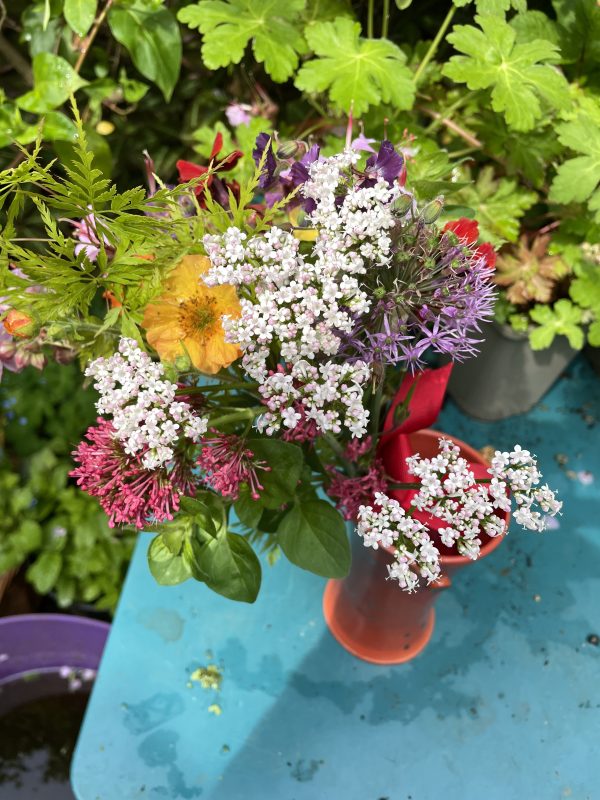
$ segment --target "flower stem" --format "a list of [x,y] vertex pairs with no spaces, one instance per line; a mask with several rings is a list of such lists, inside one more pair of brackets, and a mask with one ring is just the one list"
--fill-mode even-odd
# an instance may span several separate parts
[[265,411],[265,406],[259,406],[253,408],[245,409],[233,412],[211,420],[211,426],[215,426],[233,422],[241,421],[250,419],[250,421]]
[[457,7],[452,4],[436,35],[424,57],[415,73],[414,78],[415,84],[418,85],[420,79],[425,69],[435,54],[440,43],[454,16]]
[[99,29],[103,22],[114,0],[107,0],[106,4],[96,19],[89,33],[82,42],[79,56],[74,66],[74,71],[78,74],[80,70]]
[[367,37],[372,40],[374,33],[374,0],[368,0],[368,7],[367,30]]
[[383,9],[382,28],[381,37],[386,39],[388,35],[389,19],[389,0],[383,0]]

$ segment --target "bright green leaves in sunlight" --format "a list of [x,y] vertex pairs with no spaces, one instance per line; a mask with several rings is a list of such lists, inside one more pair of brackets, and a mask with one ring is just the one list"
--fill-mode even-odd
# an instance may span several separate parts
[[33,60],[34,89],[16,99],[17,104],[23,111],[43,113],[54,109],[61,105],[68,99],[70,95],[86,84],[79,76],[65,59],[51,53],[43,52],[36,55]]
[[276,509],[293,498],[301,474],[303,463],[302,451],[298,446],[275,439],[257,438],[247,440],[247,446],[253,452],[255,460],[264,462],[270,466],[270,471],[260,471],[260,479],[263,489],[261,493],[260,502],[264,508]]
[[529,334],[531,349],[536,350],[548,349],[557,335],[565,335],[573,349],[582,349],[585,339],[581,326],[582,320],[582,310],[566,299],[561,299],[556,302],[553,307],[548,305],[536,305],[530,312],[530,317],[538,325]]
[[469,25],[456,25],[447,40],[464,55],[452,56],[444,67],[443,74],[456,81],[465,83],[470,90],[491,89],[491,105],[495,112],[503,113],[508,125],[516,130],[525,131],[531,130],[544,113],[542,102],[556,110],[565,110],[570,104],[569,87],[563,75],[548,62],[555,62],[559,53],[557,46],[551,42],[539,39],[517,45],[515,30],[499,16],[477,16],[476,21],[481,28]]
[[278,541],[285,555],[293,564],[322,576],[332,578],[342,578],[349,572],[351,558],[350,547],[345,524],[339,512],[325,500],[299,501],[285,516],[278,527]]
[[136,67],[142,75],[158,85],[167,100],[171,97],[179,76],[182,53],[181,35],[174,15],[165,7],[158,7],[143,0],[137,0],[133,3],[114,5],[107,16],[111,31],[117,41],[127,49]]
[[81,37],[85,36],[88,32],[93,22],[96,15],[97,5],[97,0],[65,0],[63,12],[66,20],[71,29]]
[[204,62],[209,69],[215,69],[240,62],[250,41],[254,56],[259,63],[263,63],[266,71],[275,81],[282,82],[288,79],[298,67],[298,56],[305,46],[302,36],[294,24],[305,7],[305,0],[202,0],[196,4],[187,6],[178,12],[178,19],[192,28],[198,28],[203,35],[202,54]]
[[225,509],[221,498],[211,492],[202,492],[195,498],[181,498],[182,514],[172,523],[156,526],[159,532],[152,542],[148,551],[148,561],[152,575],[161,585],[177,585],[192,577],[204,583],[212,590],[230,599],[250,603],[255,601],[261,585],[261,565],[247,538],[227,530]]
[[414,100],[415,88],[412,73],[405,64],[406,57],[400,48],[387,39],[365,39],[360,36],[361,25],[347,18],[339,18],[332,22],[320,22],[306,30],[306,38],[316,57],[303,64],[298,73],[295,83],[298,89],[311,93],[328,92],[332,104],[347,113],[352,107],[356,116],[364,114],[370,106],[382,103],[388,103],[400,109],[411,109]]
[[594,212],[596,221],[600,222],[600,106],[589,100],[575,119],[558,126],[558,137],[561,144],[581,155],[568,159],[558,167],[550,192],[550,200],[559,203],[582,202],[587,201],[590,209]]

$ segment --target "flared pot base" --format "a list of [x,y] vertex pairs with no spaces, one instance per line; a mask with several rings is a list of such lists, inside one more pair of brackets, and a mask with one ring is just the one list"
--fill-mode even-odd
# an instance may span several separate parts
[[351,654],[362,660],[381,665],[390,665],[404,663],[413,659],[426,647],[432,635],[435,623],[435,613],[433,608],[430,609],[423,627],[412,635],[408,641],[405,636],[394,643],[377,641],[377,636],[356,635],[356,630],[349,626],[344,626],[340,624],[341,617],[336,611],[342,587],[342,581],[330,580],[326,585],[323,597],[323,612],[326,623],[334,638]]

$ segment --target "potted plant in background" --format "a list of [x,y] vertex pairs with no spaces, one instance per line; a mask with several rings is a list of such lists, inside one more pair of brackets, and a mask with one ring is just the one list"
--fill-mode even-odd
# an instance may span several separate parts
[[[414,453],[407,433],[429,426],[437,414],[450,369],[423,371],[427,351],[457,358],[474,354],[478,324],[492,315],[494,249],[453,225],[437,226],[442,198],[420,206],[405,186],[405,160],[387,139],[363,153],[349,126],[344,151],[325,158],[316,146],[259,135],[254,152],[256,171],[242,186],[221,175],[242,153],[216,157],[191,181],[173,189],[159,188],[148,199],[141,189],[120,193],[95,171],[78,116],[77,165],[64,177],[40,169],[35,155],[3,177],[3,186],[17,208],[32,199],[46,219],[46,243],[34,250],[4,236],[2,244],[15,268],[6,271],[8,303],[51,341],[60,338],[78,350],[97,391],[99,419],[76,449],[73,475],[84,490],[98,498],[112,526],[126,524],[156,532],[148,553],[150,570],[159,582],[172,585],[193,578],[231,599],[252,602],[260,589],[261,567],[253,546],[280,550],[293,564],[329,578],[344,579],[351,562],[345,519],[356,525],[366,547],[388,550],[390,560],[379,579],[391,578],[400,604],[404,592],[423,592],[443,578],[444,557],[474,560],[505,532],[511,492],[517,502],[516,521],[538,531],[560,508],[528,452],[497,453],[488,469],[469,464],[459,446],[441,437],[437,454]],[[50,222],[49,208],[85,221],[74,229],[80,243]],[[386,661],[405,660],[404,642]],[[102,318],[96,317],[99,297],[106,299]],[[42,291],[27,292],[34,281]]]

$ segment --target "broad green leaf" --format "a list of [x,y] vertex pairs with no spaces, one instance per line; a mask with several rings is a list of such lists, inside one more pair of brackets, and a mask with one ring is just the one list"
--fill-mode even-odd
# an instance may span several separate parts
[[[559,32],[556,22],[541,11],[535,10],[528,10],[518,14],[510,20],[510,24],[514,29],[516,33],[516,42],[520,44],[529,42],[533,40],[539,39],[547,41],[559,47]],[[560,53],[557,53],[556,61],[561,61]]]
[[89,30],[93,22],[96,15],[97,5],[97,0],[65,0],[63,12],[66,20],[71,29],[81,37],[85,36]]
[[558,126],[558,137],[560,142],[569,149],[581,154],[569,159],[559,166],[551,187],[549,197],[550,201],[566,204],[572,202],[580,202],[589,201],[591,210],[598,211],[595,218],[600,223],[600,209],[597,205],[600,194],[598,186],[600,182],[600,105],[594,105],[590,100],[574,120]]
[[557,20],[557,26],[562,59],[564,63],[577,65],[577,77],[584,76],[600,69],[600,7],[596,0],[552,0]]
[[47,52],[36,54],[33,60],[33,66],[34,86],[33,90],[16,99],[16,103],[21,109],[31,112],[44,113],[52,110],[63,104],[67,99],[86,83],[73,69],[69,63],[61,57]]
[[352,6],[349,0],[307,0],[306,7],[303,17],[304,22],[308,25],[320,21],[328,21],[343,16],[353,16]]
[[317,23],[305,32],[308,43],[316,57],[304,63],[296,76],[295,83],[297,88],[310,93],[328,92],[331,102],[346,113],[353,109],[355,116],[363,115],[371,105],[388,103],[400,109],[411,109],[414,100],[415,88],[412,72],[405,64],[407,58],[400,48],[387,39],[365,39],[360,36],[361,30],[360,24],[347,18],[339,18],[332,22]]
[[158,534],[151,542],[148,552],[148,562],[151,573],[157,582],[162,585],[178,585],[191,577],[192,573],[188,562],[182,553],[174,554],[164,541],[162,534]]
[[76,126],[70,118],[60,112],[51,111],[44,114],[43,135],[44,139],[48,141],[67,141],[71,142],[75,140],[77,133]]
[[247,485],[242,485],[238,498],[234,504],[234,509],[235,513],[242,524],[251,529],[255,529],[259,523],[264,507],[260,502],[253,499]]
[[591,323],[588,329],[588,340],[589,344],[593,347],[600,347],[600,320],[596,320],[592,323]]
[[256,439],[247,440],[247,447],[253,452],[255,461],[263,461],[269,467],[269,471],[261,470],[257,473],[263,489],[260,493],[260,502],[262,506],[271,509],[276,509],[293,498],[301,474],[303,463],[302,450],[296,445],[273,439]]
[[582,349],[584,342],[584,336],[582,328],[582,311],[566,299],[561,299],[555,303],[553,307],[546,305],[536,305],[530,312],[530,317],[538,325],[530,333],[530,343],[533,350],[540,350],[545,349],[551,345],[556,335],[565,335],[573,349]]
[[286,557],[297,566],[328,578],[342,578],[349,572],[351,556],[345,523],[337,510],[323,499],[297,504],[285,515],[278,528],[278,541]]
[[53,552],[42,552],[35,562],[29,567],[26,574],[28,581],[31,582],[38,593],[43,595],[48,593],[54,586],[60,574],[62,566],[62,557],[59,553]]
[[305,44],[297,24],[307,0],[201,0],[197,4],[184,7],[178,12],[178,20],[192,28],[198,28],[203,35],[202,58],[207,67],[212,70],[240,62],[247,46],[251,41],[254,55],[258,63],[263,63],[268,74],[277,82],[284,82],[294,73],[298,65],[298,54],[304,51]]
[[201,541],[194,539],[192,543],[193,559],[191,563],[195,578],[203,581],[214,591],[230,599],[251,603],[255,601],[261,584],[261,570],[260,563],[250,544],[243,536],[223,530],[217,537]]
[[136,67],[144,76],[158,85],[167,100],[171,97],[179,76],[182,52],[180,29],[174,16],[166,7],[156,8],[143,0],[135,0],[131,5],[113,6],[108,15],[108,21],[112,33],[119,43],[127,49]]
[[487,14],[504,16],[504,14],[512,8],[523,13],[527,8],[527,0],[475,0],[478,13],[483,15]]
[[517,44],[515,30],[500,17],[487,15],[474,18],[481,28],[468,25],[455,26],[447,38],[464,55],[452,56],[443,69],[443,74],[460,83],[464,83],[472,90],[491,89],[491,104],[494,111],[504,114],[507,124],[516,130],[526,131],[532,129],[543,114],[542,101],[555,110],[564,110],[570,106],[569,87],[563,75],[549,63],[555,61],[559,56],[558,48],[552,42],[540,39]]

